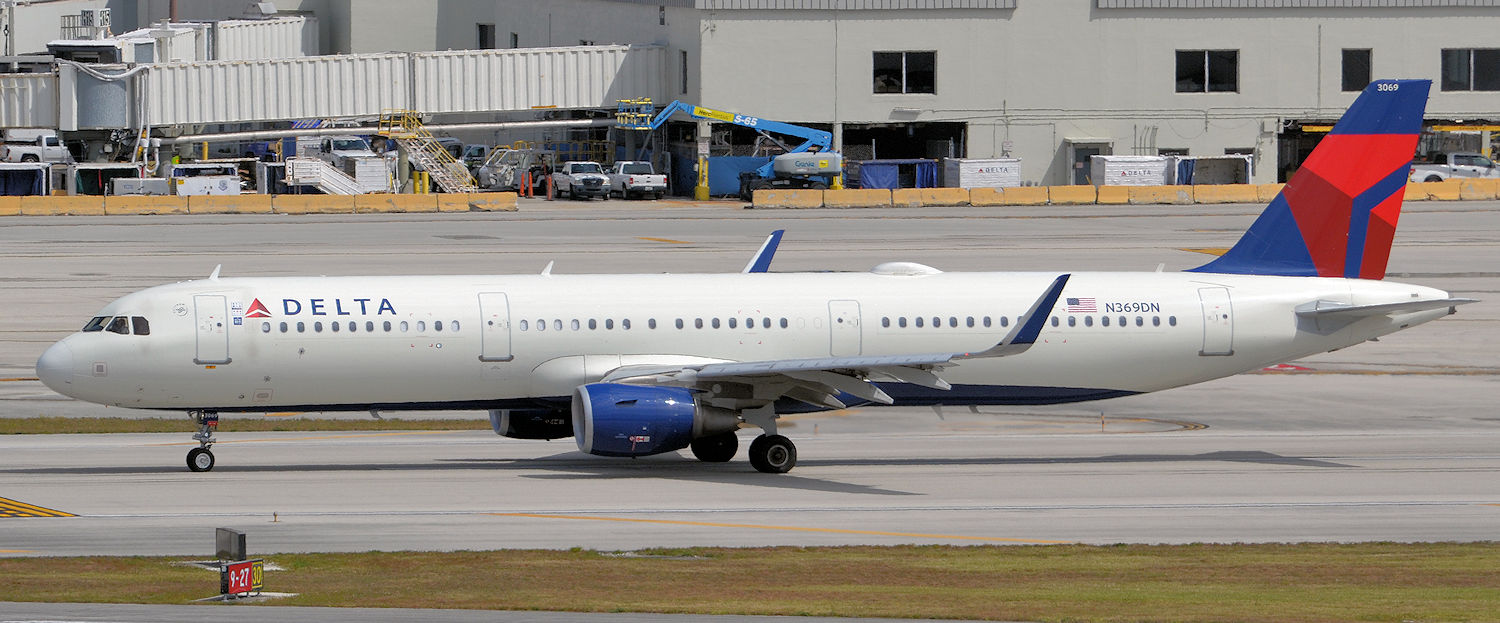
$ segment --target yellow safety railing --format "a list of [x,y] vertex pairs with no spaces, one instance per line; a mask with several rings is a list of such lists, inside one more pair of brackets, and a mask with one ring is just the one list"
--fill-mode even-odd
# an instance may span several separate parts
[[418,161],[446,192],[472,192],[477,189],[477,183],[466,167],[444,148],[424,126],[419,111],[393,109],[383,111],[378,123],[376,134],[397,140],[406,148],[408,155]]
[[652,99],[648,98],[626,99],[617,100],[617,110],[616,115],[617,127],[622,129],[639,130],[649,130],[651,122],[655,115],[655,107]]

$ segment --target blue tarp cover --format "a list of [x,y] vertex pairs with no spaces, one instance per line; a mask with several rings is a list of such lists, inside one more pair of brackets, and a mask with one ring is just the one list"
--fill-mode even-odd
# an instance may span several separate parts
[[901,187],[900,173],[902,165],[915,167],[914,188],[932,188],[938,186],[938,176],[937,161],[925,159],[891,159],[859,161],[860,188],[896,189]]
[[[719,196],[739,194],[739,174],[743,171],[752,171],[771,161],[769,157],[744,157],[723,156],[708,158],[710,195]],[[680,156],[674,156],[674,189],[678,195],[691,195],[697,181],[694,159]]]
[[38,196],[47,194],[47,173],[45,169],[38,168],[36,169],[0,169],[0,196]]

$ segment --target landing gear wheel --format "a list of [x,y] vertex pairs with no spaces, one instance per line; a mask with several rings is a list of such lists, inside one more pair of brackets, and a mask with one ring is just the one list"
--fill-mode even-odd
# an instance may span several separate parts
[[206,472],[212,470],[215,463],[215,458],[213,454],[210,450],[203,448],[194,448],[187,453],[186,463],[190,470],[194,472]]
[[738,448],[738,440],[735,432],[731,431],[722,434],[699,438],[691,442],[691,450],[694,456],[704,462],[716,462],[720,463],[730,461],[736,453]]
[[758,471],[765,473],[788,473],[796,464],[796,449],[794,444],[784,436],[776,435],[761,435],[752,442],[748,453],[752,466]]

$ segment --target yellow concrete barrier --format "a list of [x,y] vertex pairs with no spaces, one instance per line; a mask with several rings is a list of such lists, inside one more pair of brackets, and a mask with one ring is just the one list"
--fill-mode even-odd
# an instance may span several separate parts
[[187,197],[187,208],[189,214],[269,214],[273,212],[273,199],[272,195],[248,194],[240,195],[196,195]]
[[17,196],[0,196],[0,216],[17,216],[21,214],[21,197]]
[[896,207],[924,207],[965,206],[970,204],[970,194],[968,190],[960,188],[914,188],[912,189],[897,189],[892,191],[892,205]]
[[1429,200],[1452,201],[1459,200],[1461,195],[1460,181],[1450,179],[1450,180],[1439,182],[1426,182],[1419,184],[1426,193]]
[[1134,205],[1157,204],[1193,204],[1193,191],[1191,186],[1131,186],[1129,192],[1130,204]]
[[1223,185],[1197,185],[1191,186],[1193,202],[1200,204],[1244,203],[1254,203],[1258,202],[1257,186],[1246,184],[1225,184]]
[[1009,187],[1004,189],[1002,205],[1023,206],[1046,205],[1049,195],[1048,187],[1040,186],[1031,186],[1029,187]]
[[1286,184],[1280,183],[1274,183],[1272,184],[1261,184],[1255,185],[1256,191],[1256,201],[1260,203],[1269,204],[1279,194]]
[[792,190],[762,189],[754,191],[752,202],[752,207],[759,208],[818,208],[823,206],[823,190]]
[[104,198],[100,196],[30,196],[21,198],[20,210],[22,215],[31,216],[81,215],[105,215]]
[[495,193],[472,193],[467,195],[466,200],[470,210],[483,211],[518,211],[518,195],[514,192],[497,192]]
[[358,213],[370,213],[374,212],[385,213],[429,212],[438,212],[436,194],[402,194],[378,193],[355,196],[354,210]]
[[841,190],[826,190],[823,194],[823,207],[839,208],[892,207],[892,191],[888,189],[843,189]]
[[437,210],[440,212],[466,212],[471,211],[467,194],[458,194],[438,193],[433,195],[435,197]]
[[1003,195],[1004,188],[998,188],[983,187],[969,189],[969,205],[979,207],[988,207],[1005,205]]
[[1048,187],[1048,201],[1053,205],[1087,205],[1096,204],[1098,197],[1098,190],[1093,185],[1068,185]]
[[142,196],[126,195],[106,197],[104,201],[105,215],[145,215],[168,214],[188,214],[188,198],[179,196]]
[[272,200],[272,205],[274,213],[287,214],[351,213],[355,207],[355,197],[347,195],[275,195]]
[[1460,181],[1460,200],[1494,200],[1500,192],[1500,179],[1494,178],[1465,178]]
[[1403,201],[1424,201],[1428,200],[1427,192],[1422,183],[1416,183],[1408,182],[1405,187]]
[[1099,186],[1097,189],[1096,203],[1102,205],[1123,205],[1129,203],[1129,187],[1123,186]]

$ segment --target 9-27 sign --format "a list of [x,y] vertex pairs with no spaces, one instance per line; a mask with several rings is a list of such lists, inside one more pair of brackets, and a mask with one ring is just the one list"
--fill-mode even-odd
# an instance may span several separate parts
[[258,592],[262,589],[264,569],[263,560],[258,559],[224,564],[221,568],[221,594],[228,595],[234,595]]

